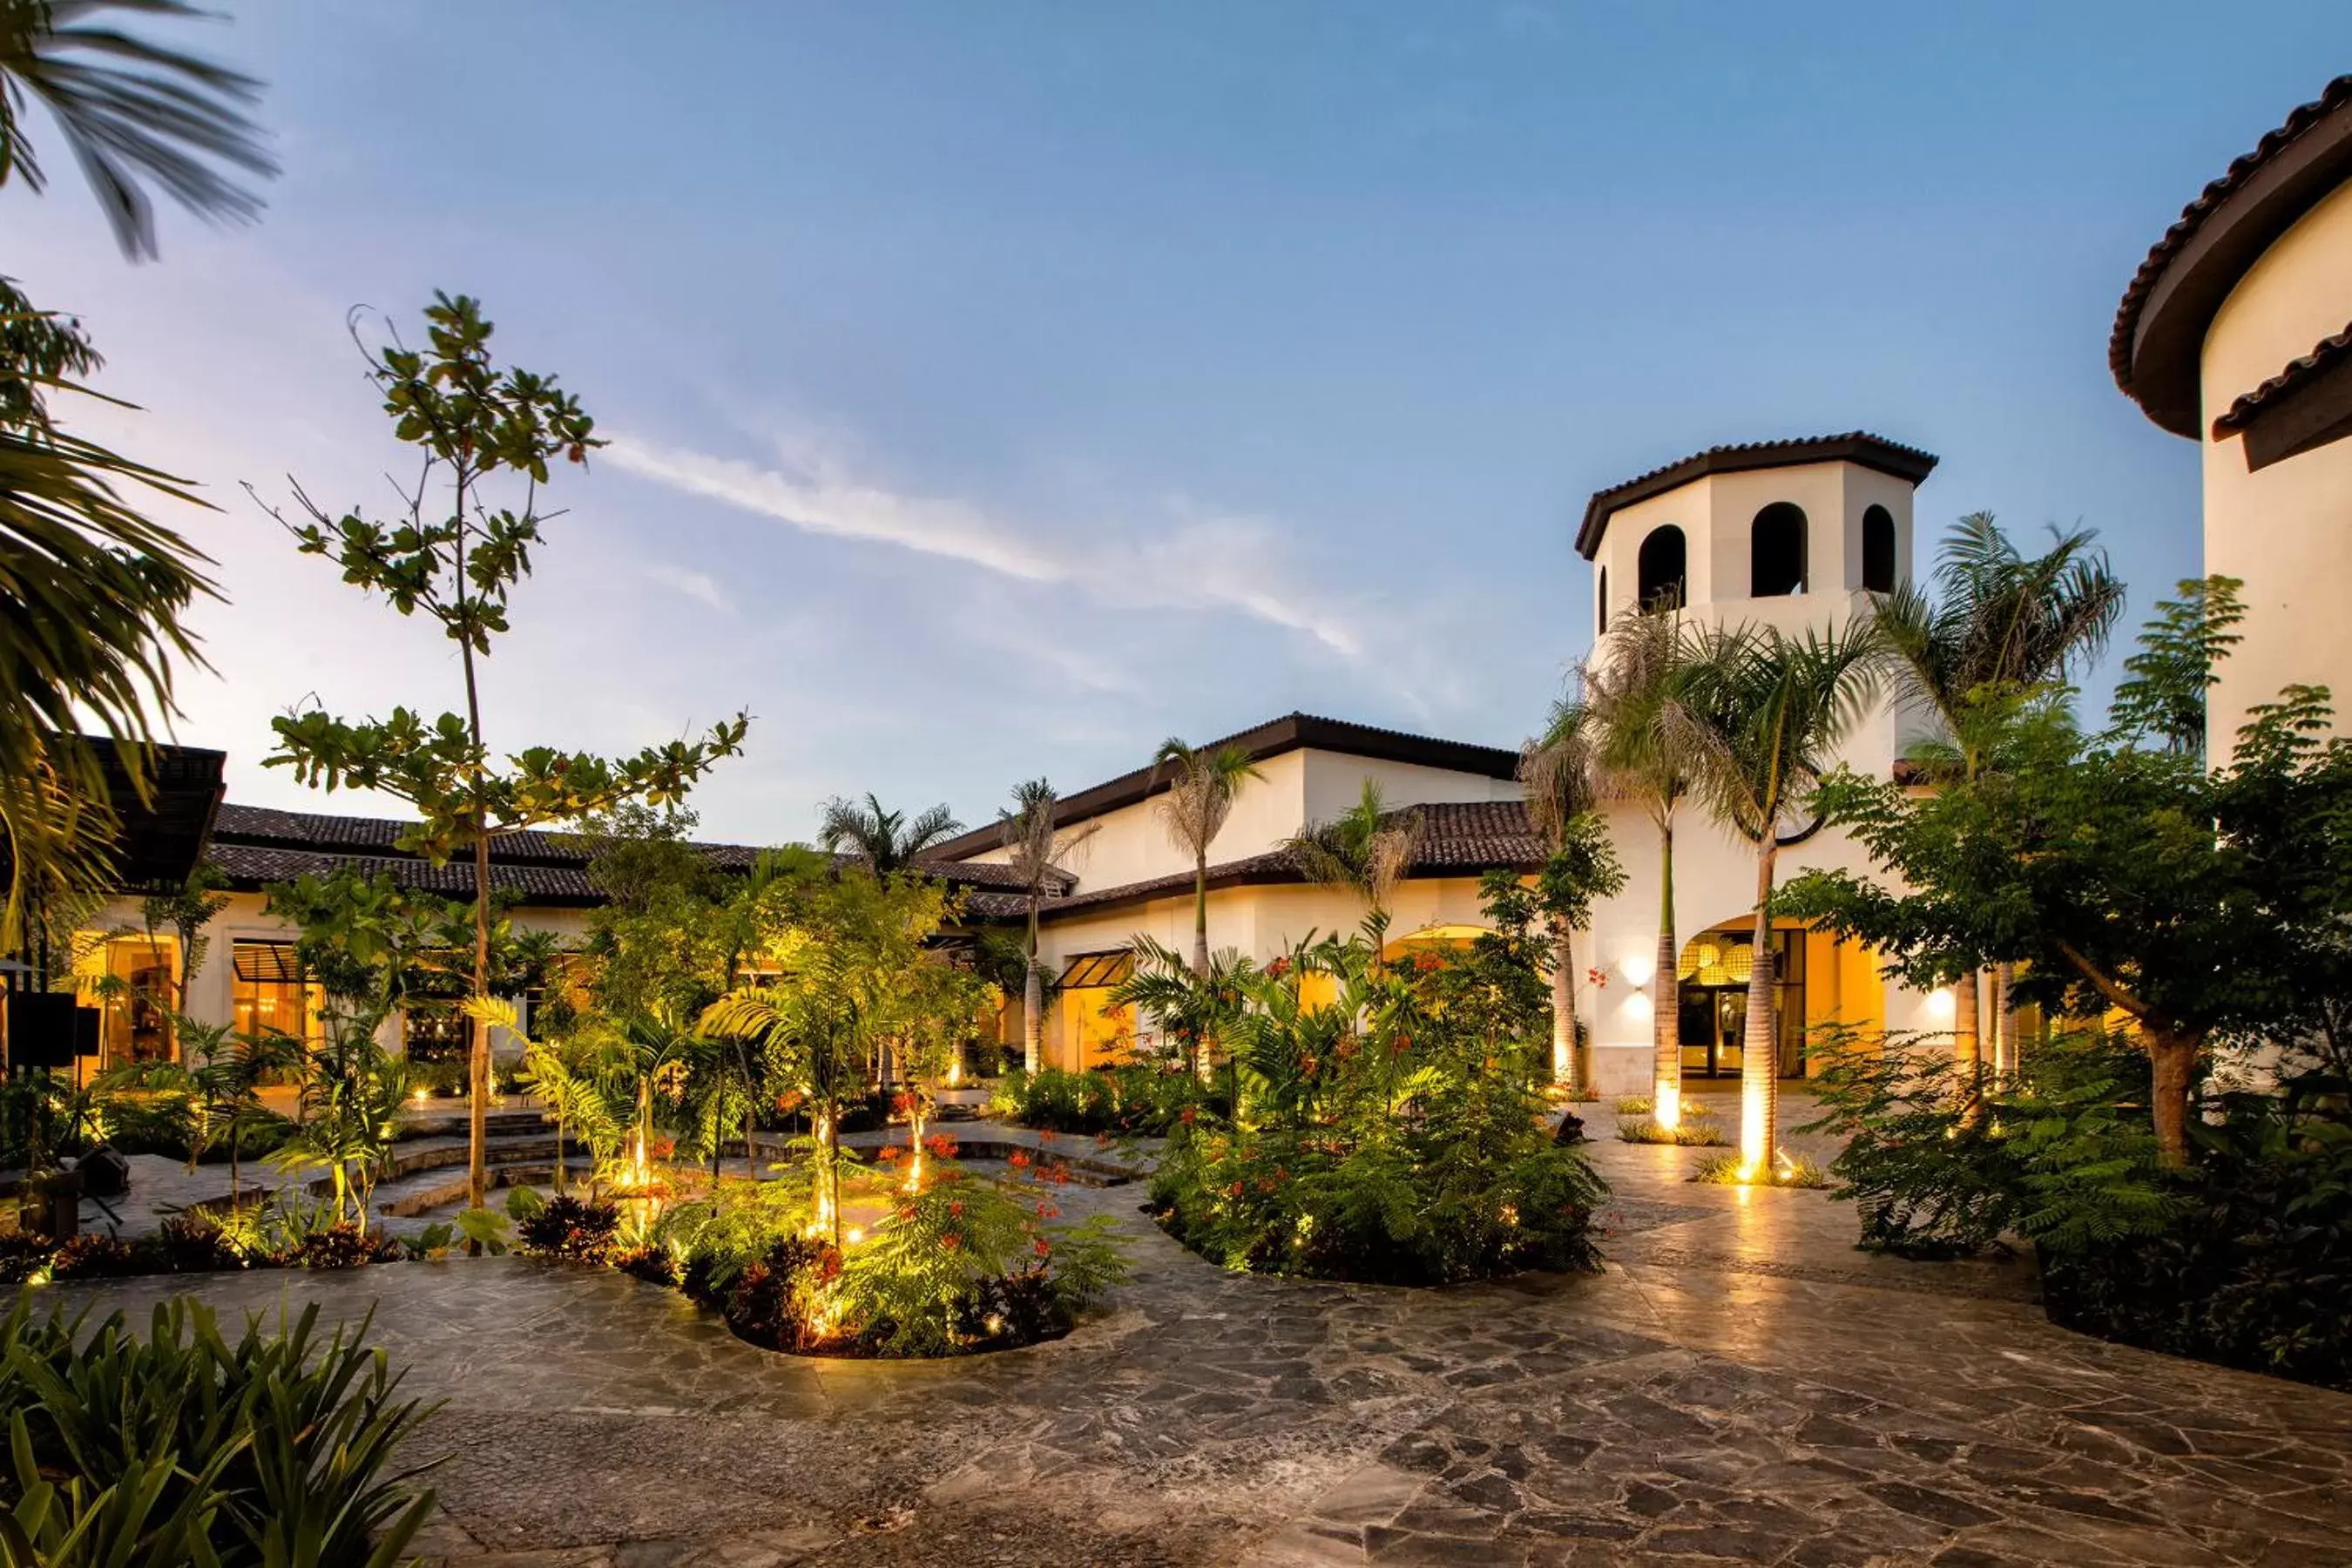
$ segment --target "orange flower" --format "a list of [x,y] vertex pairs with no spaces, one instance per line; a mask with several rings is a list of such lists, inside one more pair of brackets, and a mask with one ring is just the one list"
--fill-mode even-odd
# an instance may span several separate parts
[[1013,1169],[1025,1169],[1031,1164],[1031,1158],[1026,1152],[1015,1149],[1008,1156],[1008,1163]]
[[877,1151],[877,1158],[882,1161],[888,1162],[900,1158],[907,1151],[897,1145],[886,1145]]

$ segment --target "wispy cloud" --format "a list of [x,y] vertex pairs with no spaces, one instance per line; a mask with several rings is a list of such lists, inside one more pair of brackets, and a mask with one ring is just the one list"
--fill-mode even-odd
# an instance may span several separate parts
[[652,581],[720,612],[731,612],[733,606],[713,578],[708,574],[666,563],[656,563],[646,567],[645,574]]
[[636,476],[769,517],[805,532],[897,547],[969,564],[1023,583],[1068,585],[1114,607],[1234,612],[1305,636],[1349,660],[1362,658],[1364,647],[1346,609],[1298,586],[1300,569],[1287,562],[1277,528],[1261,518],[1208,511],[1180,497],[1160,500],[1139,523],[1090,525],[1083,548],[1072,548],[1017,528],[982,507],[957,499],[911,495],[852,471],[845,459],[815,441],[782,443],[774,468],[620,435],[606,451],[606,458]]

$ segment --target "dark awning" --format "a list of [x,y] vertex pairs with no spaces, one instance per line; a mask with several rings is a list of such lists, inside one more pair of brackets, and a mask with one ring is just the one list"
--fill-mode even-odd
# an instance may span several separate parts
[[304,979],[295,943],[283,942],[236,942],[232,947],[234,976],[240,981],[250,983],[300,984]]
[[1114,987],[1131,976],[1134,965],[1132,952],[1122,950],[1074,955],[1057,982],[1058,988],[1065,990]]

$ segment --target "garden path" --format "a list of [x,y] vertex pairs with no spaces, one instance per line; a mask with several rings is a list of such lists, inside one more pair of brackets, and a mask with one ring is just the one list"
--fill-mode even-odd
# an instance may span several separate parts
[[1114,1213],[1134,1237],[1138,1275],[1104,1314],[1060,1343],[949,1364],[808,1362],[760,1352],[674,1295],[616,1274],[513,1259],[117,1283],[95,1298],[138,1311],[178,1283],[225,1307],[269,1310],[317,1300],[331,1316],[366,1312],[415,1391],[448,1401],[419,1441],[452,1455],[436,1478],[446,1512],[423,1547],[470,1568],[748,1568],[778,1563],[1691,1563],[2182,1564],[2340,1564],[2352,1560],[2352,1397],[2106,1345],[2048,1325],[2021,1266],[1911,1265],[1852,1251],[1853,1213],[1818,1193],[1695,1187],[1679,1179],[1701,1152],[1618,1144],[1607,1108],[1589,1108],[1597,1160],[1614,1184],[1607,1273],[1426,1293],[1228,1276],[1181,1250],[1135,1213],[1138,1187],[1067,1188],[1066,1209]]

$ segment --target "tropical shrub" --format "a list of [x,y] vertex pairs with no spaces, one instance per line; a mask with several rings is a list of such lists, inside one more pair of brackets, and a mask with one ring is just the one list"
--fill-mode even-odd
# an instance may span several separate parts
[[72,1237],[58,1247],[48,1266],[52,1278],[61,1279],[89,1279],[121,1277],[139,1272],[131,1245],[112,1236],[89,1233]]
[[1045,1068],[1035,1073],[1007,1072],[992,1099],[992,1107],[1021,1125],[1045,1131],[1094,1135],[1165,1136],[1187,1110],[1202,1107],[1205,1099],[1200,1080],[1181,1066],[1122,1064],[1078,1072]]
[[583,1201],[567,1194],[549,1199],[518,1221],[517,1234],[521,1250],[538,1255],[593,1263],[606,1262],[614,1251],[620,1220],[619,1207],[607,1201]]
[[338,1221],[306,1231],[278,1258],[283,1266],[318,1269],[341,1269],[403,1259],[405,1252],[400,1241],[379,1231],[368,1232],[351,1221]]
[[681,1282],[679,1262],[674,1254],[663,1246],[648,1244],[617,1251],[611,1255],[609,1261],[613,1268],[648,1283],[668,1288],[677,1288]]
[[[1178,1120],[1151,1184],[1151,1203],[1171,1235],[1227,1268],[1404,1284],[1436,1284],[1530,1268],[1586,1268],[1597,1261],[1588,1222],[1606,1186],[1576,1151],[1553,1140],[1544,1090],[1550,1079],[1549,998],[1528,895],[1509,876],[1494,876],[1483,889],[1493,931],[1456,952],[1423,952],[1391,964],[1364,938],[1304,944],[1263,968],[1238,960],[1225,971],[1234,999],[1212,1033],[1231,1053],[1220,1069],[1233,1094],[1230,1115],[1198,1107]],[[1121,998],[1163,1011],[1154,994],[1194,984],[1185,968],[1145,963]]]
[[1863,1245],[1919,1257],[1969,1256],[2017,1237],[2032,1243],[2040,1261],[2045,1311],[2060,1324],[2127,1343],[2334,1386],[2352,1388],[2352,1350],[2340,1327],[2352,1314],[2352,1085],[2334,1075],[2308,1074],[2269,1094],[2227,1094],[2207,1100],[2189,1123],[2192,1158],[2185,1168],[2164,1164],[2147,1110],[2150,1066],[2143,1051],[2098,1033],[2064,1035],[2025,1050],[2016,1079],[1977,1096],[1916,1042],[1892,1041],[1882,1055],[1857,1042],[1838,1050],[1822,1081],[1826,1115],[1817,1126],[1850,1140],[1832,1170],[1864,1209]]
[[365,1323],[317,1343],[318,1307],[308,1307],[290,1330],[268,1336],[250,1319],[237,1342],[225,1340],[208,1310],[180,1298],[157,1305],[145,1337],[133,1336],[118,1312],[91,1329],[86,1317],[35,1317],[26,1294],[0,1323],[0,1419],[10,1434],[13,1461],[0,1475],[0,1541],[11,1563],[217,1563],[226,1568],[301,1563],[391,1568],[433,1509],[433,1494],[414,1487],[419,1469],[398,1468],[397,1452],[427,1411],[418,1401],[397,1398],[398,1383],[382,1352],[364,1347]]

